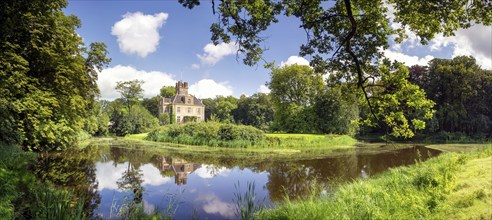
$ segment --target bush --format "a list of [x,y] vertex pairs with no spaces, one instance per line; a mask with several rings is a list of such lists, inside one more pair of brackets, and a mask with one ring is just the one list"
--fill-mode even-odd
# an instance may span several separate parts
[[243,147],[262,145],[266,138],[263,131],[260,130],[251,126],[228,124],[224,124],[216,122],[191,122],[184,124],[174,124],[161,127],[149,133],[145,139],[155,141],[194,145],[202,145],[226,147]]

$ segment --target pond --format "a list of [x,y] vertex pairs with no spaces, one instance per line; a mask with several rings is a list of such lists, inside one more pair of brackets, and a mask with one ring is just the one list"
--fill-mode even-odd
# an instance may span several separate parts
[[132,202],[143,203],[145,212],[158,211],[172,216],[176,219],[190,219],[195,217],[210,219],[235,219],[235,193],[246,193],[248,183],[254,183],[257,203],[270,206],[275,202],[281,201],[287,196],[292,199],[311,193],[313,185],[328,185],[360,178],[367,178],[393,167],[407,165],[438,155],[439,151],[421,147],[396,148],[392,149],[359,148],[340,150],[334,155],[321,158],[296,160],[275,159],[253,160],[238,160],[216,157],[202,158],[196,155],[192,156],[135,149],[135,147],[119,146],[90,146],[84,149],[40,156],[35,169],[36,176],[72,190],[84,199],[87,212],[105,219],[116,216],[121,207]]

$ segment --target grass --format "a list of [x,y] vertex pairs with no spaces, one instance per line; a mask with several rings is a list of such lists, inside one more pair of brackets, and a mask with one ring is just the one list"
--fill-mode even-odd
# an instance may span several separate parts
[[357,180],[351,183],[341,185],[326,196],[312,196],[299,201],[292,201],[288,200],[275,208],[259,213],[258,219],[394,219],[448,219],[473,218],[478,219],[483,218],[488,219],[492,217],[490,211],[492,170],[492,145],[488,145],[485,149],[476,152],[466,153],[450,153],[407,167],[392,169],[376,177],[365,180]]
[[357,141],[353,138],[347,135],[340,135],[326,134],[328,135],[320,134],[278,134],[276,133],[272,134],[266,134],[266,138],[275,139],[279,142],[278,147],[303,147],[307,146],[314,147],[321,147],[326,146],[324,147],[337,146],[353,146]]

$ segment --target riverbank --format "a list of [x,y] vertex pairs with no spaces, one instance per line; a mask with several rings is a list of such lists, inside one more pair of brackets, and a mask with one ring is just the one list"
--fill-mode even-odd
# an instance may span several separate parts
[[385,219],[389,218],[398,219],[442,219],[446,218],[453,219],[469,218],[474,219],[487,219],[492,216],[491,205],[492,191],[492,145],[488,144],[483,150],[467,153],[448,153],[429,160],[425,162],[421,162],[411,166],[392,169],[376,177],[365,180],[360,180],[339,186],[331,192],[322,193],[321,196],[311,196],[299,201],[287,201],[274,208],[259,213],[258,219]]

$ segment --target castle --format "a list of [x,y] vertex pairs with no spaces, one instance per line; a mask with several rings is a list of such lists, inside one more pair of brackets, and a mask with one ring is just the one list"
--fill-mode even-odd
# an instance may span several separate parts
[[173,115],[172,121],[178,123],[184,123],[188,121],[195,121],[199,122],[205,119],[205,107],[200,99],[197,98],[192,95],[188,94],[188,82],[180,81],[176,83],[176,95],[172,97],[159,97],[159,113],[164,113],[166,112]]

